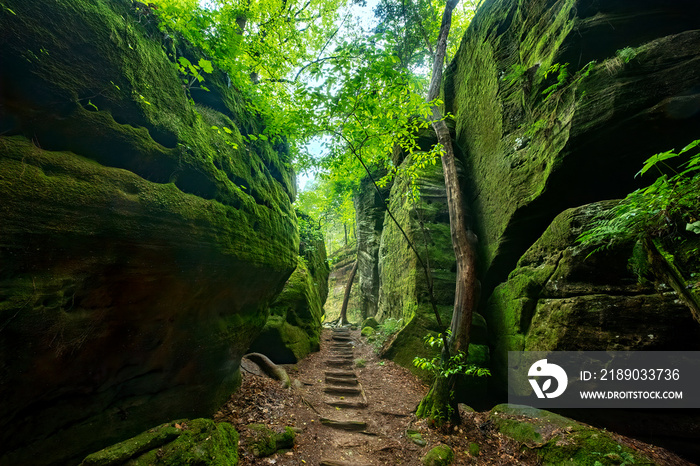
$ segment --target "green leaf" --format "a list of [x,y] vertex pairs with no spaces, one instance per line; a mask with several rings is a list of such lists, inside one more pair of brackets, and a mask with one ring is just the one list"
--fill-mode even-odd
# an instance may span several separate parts
[[213,67],[211,61],[203,59],[200,59],[198,63],[202,70],[206,73],[212,73],[213,71]]
[[700,145],[700,139],[699,139],[692,142],[683,148],[679,153],[679,155],[691,150],[699,145]]
[[648,170],[652,168],[657,164],[664,161],[679,156],[672,150],[670,150],[665,152],[654,155],[645,161],[643,167],[635,176],[644,175]]

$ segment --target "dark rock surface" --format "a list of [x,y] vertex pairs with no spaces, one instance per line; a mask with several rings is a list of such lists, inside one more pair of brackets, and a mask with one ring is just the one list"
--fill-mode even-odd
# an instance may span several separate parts
[[297,267],[288,280],[281,293],[270,307],[270,313],[265,326],[258,337],[252,343],[249,351],[262,353],[269,357],[275,364],[291,364],[296,363],[312,351],[318,351],[320,341],[321,323],[324,313],[324,306],[328,293],[329,268],[327,262],[325,244],[319,230],[315,229],[315,224],[306,214],[298,213],[302,227],[300,237],[300,254]]
[[507,383],[506,371],[508,351],[561,351],[700,350],[700,329],[688,308],[668,286],[661,294],[651,284],[639,285],[637,276],[629,270],[629,260],[633,253],[634,244],[626,244],[589,256],[591,248],[585,248],[575,240],[589,225],[592,218],[612,204],[603,202],[568,210],[559,215],[535,244],[523,255],[507,281],[497,287],[486,305],[485,313],[492,331],[493,371],[502,389]]
[[[376,315],[378,310],[379,286],[378,255],[386,209],[386,203],[390,189],[390,184],[377,191],[370,177],[366,177],[361,180],[359,189],[353,196],[356,214],[357,255],[358,265],[356,280],[359,289],[363,298],[360,303],[360,312],[363,319]],[[386,174],[386,170],[374,172],[373,179],[378,180]]]
[[[290,203],[294,196],[294,176],[288,168],[285,148],[260,142],[247,146],[240,134],[262,129],[257,118],[238,112],[243,103],[220,71],[206,77],[218,110],[189,103],[175,64],[167,56],[152,17],[136,17],[130,1],[6,2],[0,12],[0,277],[0,464],[64,464],[168,420],[211,415],[239,384],[238,362],[267,318],[266,310],[296,265],[298,242],[296,219]],[[213,125],[229,127],[231,135],[211,130]]]
[[[465,153],[465,166],[481,248],[482,282],[486,294],[507,277],[521,255],[535,242],[556,215],[566,209],[597,201],[623,197],[643,180],[633,178],[644,160],[655,153],[681,147],[696,138],[700,118],[700,5],[693,1],[623,1],[605,2],[593,0],[524,1],[500,0],[485,3],[473,21],[445,78],[445,109],[455,115],[457,140]],[[551,66],[568,64],[566,76]]]

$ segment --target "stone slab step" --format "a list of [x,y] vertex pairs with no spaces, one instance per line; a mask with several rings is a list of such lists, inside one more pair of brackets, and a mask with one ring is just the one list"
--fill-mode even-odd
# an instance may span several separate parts
[[353,365],[353,361],[350,359],[330,359],[326,360],[326,365],[333,367],[350,367]]
[[328,360],[332,359],[353,360],[354,358],[355,357],[351,354],[343,354],[335,353],[331,355],[332,357]]
[[370,466],[369,464],[365,463],[360,463],[343,461],[327,459],[322,459],[320,463],[319,462],[319,466]]
[[363,409],[367,407],[367,403],[365,401],[343,400],[332,400],[330,401],[324,401],[327,405],[340,408]]
[[356,375],[354,371],[350,370],[327,370],[323,372],[326,376],[346,378],[356,378]]
[[340,386],[324,386],[324,392],[328,394],[347,396],[348,395],[361,395],[362,391],[360,387]]
[[332,336],[332,340],[339,342],[350,342],[354,339],[349,335],[335,334],[333,335]]
[[367,428],[367,423],[363,421],[344,421],[334,420],[326,418],[321,418],[320,420],[323,425],[336,429],[350,431],[363,431]]
[[355,378],[351,378],[335,377],[326,375],[325,380],[326,384],[333,385],[350,386],[354,386],[358,385],[358,380]]

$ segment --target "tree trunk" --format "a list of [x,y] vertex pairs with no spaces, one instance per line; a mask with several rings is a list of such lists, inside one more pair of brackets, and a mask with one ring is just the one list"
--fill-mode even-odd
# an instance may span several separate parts
[[344,234],[345,246],[349,245],[348,244],[348,237],[347,224],[345,223],[343,224],[344,228]]
[[[457,175],[453,142],[439,106],[432,106],[432,124],[437,136],[438,142],[443,148],[441,159],[444,175],[450,223],[451,238],[456,260],[456,289],[449,347],[443,350],[443,362],[460,352],[468,353],[469,338],[473,312],[476,306],[479,285],[476,275],[475,236],[467,222],[465,204]],[[437,377],[427,396],[422,400],[417,413],[420,417],[427,417],[435,424],[441,424],[447,421],[460,421],[456,400],[452,395],[456,382],[456,376],[452,375],[446,378]],[[442,71],[453,10],[456,6],[459,0],[447,0],[439,34],[428,97],[428,101],[433,101],[438,97],[442,81]]]
[[339,323],[341,326],[349,323],[347,319],[347,310],[351,292],[352,287],[357,270],[358,266],[358,261],[356,260],[351,271],[350,276],[346,285],[343,302],[339,319]]

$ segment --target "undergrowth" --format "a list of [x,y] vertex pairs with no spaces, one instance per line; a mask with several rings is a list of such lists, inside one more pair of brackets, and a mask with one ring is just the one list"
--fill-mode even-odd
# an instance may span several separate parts
[[[626,242],[641,243],[648,240],[673,238],[682,242],[684,231],[700,234],[700,155],[698,150],[700,139],[692,142],[678,152],[671,150],[655,155],[646,160],[642,168],[635,176],[643,176],[653,169],[660,174],[650,186],[638,189],[628,195],[615,206],[594,218],[592,226],[579,236],[578,241],[585,248],[591,248],[590,255]],[[642,267],[637,263],[631,265],[632,269]],[[681,163],[671,165],[671,161]],[[635,273],[644,271],[639,269]]]

